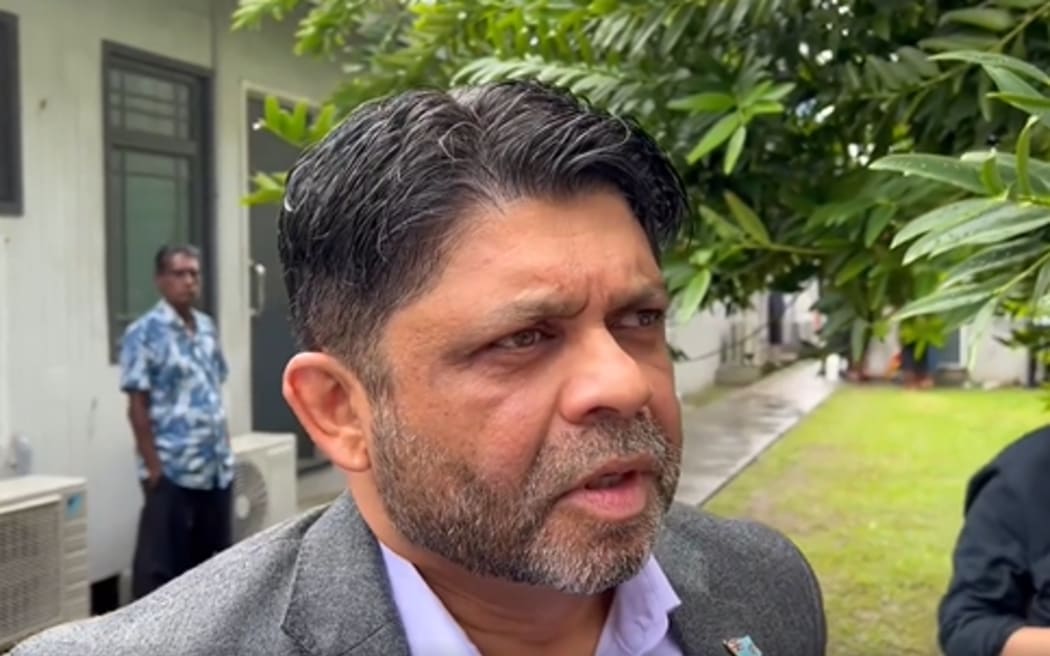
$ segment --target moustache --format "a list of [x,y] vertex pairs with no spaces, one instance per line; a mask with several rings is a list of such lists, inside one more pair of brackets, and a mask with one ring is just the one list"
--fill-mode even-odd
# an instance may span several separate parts
[[637,460],[645,465],[659,481],[672,476],[677,469],[680,449],[658,425],[646,416],[630,419],[612,418],[604,419],[581,431],[561,433],[541,449],[526,477],[525,496],[541,502],[552,503],[577,487],[580,481],[610,462],[617,460]]

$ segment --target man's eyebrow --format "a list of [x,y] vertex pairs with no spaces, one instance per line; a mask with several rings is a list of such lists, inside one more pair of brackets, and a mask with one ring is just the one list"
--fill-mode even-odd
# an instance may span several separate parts
[[525,294],[496,309],[491,316],[492,324],[525,324],[532,323],[546,319],[562,319],[571,318],[582,312],[585,307],[585,301],[581,299],[564,297],[554,292],[542,292]]
[[627,292],[613,296],[612,303],[615,310],[626,310],[655,305],[660,306],[666,305],[671,301],[665,285],[661,282],[652,281]]
[[[495,327],[507,325],[520,325],[533,323],[547,319],[569,319],[581,313],[585,307],[585,299],[564,297],[555,292],[527,293],[494,310],[484,322]],[[649,282],[634,289],[612,295],[611,299],[612,313],[653,305],[662,306],[669,303],[669,296],[662,282]]]

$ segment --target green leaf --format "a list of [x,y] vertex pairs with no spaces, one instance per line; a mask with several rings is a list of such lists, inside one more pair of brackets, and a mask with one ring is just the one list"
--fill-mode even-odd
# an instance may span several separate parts
[[711,270],[703,269],[696,272],[680,296],[678,310],[676,314],[676,322],[680,325],[687,323],[698,310],[709,289],[712,277]]
[[1007,240],[1019,235],[1036,230],[1050,224],[1050,212],[1045,208],[1008,203],[973,217],[946,230],[929,233],[915,242],[905,254],[903,260],[906,265],[923,256],[935,256],[964,246],[984,244]]
[[858,318],[854,320],[851,326],[850,336],[851,358],[854,361],[859,361],[862,357],[865,349],[869,330],[869,325],[867,321]]
[[999,99],[1025,110],[1028,111],[1038,112],[1050,109],[1050,98],[1042,95],[1026,95],[998,92],[989,93],[990,97]]
[[979,284],[962,286],[946,289],[940,289],[931,294],[918,299],[906,305],[892,316],[897,321],[919,316],[944,313],[950,310],[987,302],[995,295],[997,287],[989,284]]
[[783,100],[795,88],[795,84],[791,83],[783,83],[774,86],[761,95],[761,100],[773,102],[778,102]]
[[971,282],[974,277],[999,271],[1009,271],[1022,268],[1034,258],[1045,252],[1046,248],[1042,243],[1025,238],[1021,238],[990,246],[968,257],[947,271],[941,287],[948,287]]
[[[1050,194],[1050,162],[1030,158],[1028,162],[1028,169],[1035,194]],[[997,156],[1000,164],[1000,172],[1009,184],[1012,176],[1015,180],[1019,163],[1014,155],[1000,152]],[[979,155],[975,153],[973,157],[983,159],[983,154]],[[968,158],[972,154],[964,154],[963,158]]]
[[688,155],[686,161],[693,165],[727,140],[740,124],[740,115],[736,113],[727,115],[718,121],[703,137]]
[[[968,52],[998,46],[998,39],[990,35],[986,36],[980,36],[972,34],[953,34],[945,37],[932,37],[920,40],[918,45],[925,50],[942,52],[944,55],[953,52]],[[934,60],[938,59],[939,55],[930,58]],[[962,76],[957,76],[956,80],[962,80]]]
[[949,23],[963,24],[977,27],[994,32],[1003,32],[1012,28],[1016,22],[1014,16],[1008,11],[990,8],[967,8],[944,12],[938,22],[942,25]]
[[874,263],[874,259],[870,253],[866,251],[861,251],[853,256],[842,268],[835,277],[834,282],[835,286],[842,286],[858,276]]
[[1050,125],[1050,98],[1040,95],[1034,95],[1015,93],[989,93],[989,97],[999,99],[1038,118],[1048,125]]
[[710,249],[700,249],[691,254],[689,258],[689,263],[697,267],[704,267],[708,266],[713,258],[714,254]]
[[932,210],[914,219],[898,232],[891,244],[891,248],[895,248],[919,236],[935,230],[945,230],[969,220],[990,210],[1006,204],[996,199],[986,199],[982,198],[958,201]]
[[665,56],[669,55],[677,45],[682,36],[691,23],[693,15],[696,9],[694,5],[689,5],[684,9],[685,16],[677,16],[677,20],[673,21],[664,34],[660,47],[662,54]]
[[336,112],[336,107],[332,104],[326,104],[316,116],[310,129],[308,137],[310,143],[316,143],[325,137],[331,130],[333,126]]
[[708,206],[700,204],[699,209],[700,213],[703,219],[710,224],[721,237],[728,239],[739,239],[742,235],[741,231],[720,214]]
[[975,363],[979,347],[993,320],[998,304],[998,298],[992,298],[983,305],[974,318],[968,325],[968,337],[969,345],[967,359],[967,369],[972,369]]
[[1032,116],[1027,121],[1019,136],[1016,147],[1016,167],[1018,187],[1018,191],[1025,196],[1030,196],[1034,193],[1029,169],[1030,157],[1030,146],[1032,129],[1038,121],[1038,117]]
[[266,96],[264,103],[264,123],[266,128],[277,136],[286,139],[288,118],[285,111],[281,108],[279,100],[274,96]]
[[999,6],[1010,8],[1023,9],[1031,9],[1045,4],[1046,0],[995,0],[994,3]]
[[726,175],[730,175],[733,171],[741,154],[746,139],[747,129],[745,125],[740,125],[734,132],[729,142],[724,161],[723,171]]
[[726,191],[723,196],[733,216],[742,230],[760,245],[767,245],[771,243],[770,237],[766,228],[756,213],[736,195],[730,191]]
[[782,114],[785,108],[783,104],[775,101],[760,100],[744,109],[747,113],[753,116],[772,114]]
[[989,195],[997,196],[1005,190],[1005,186],[999,173],[997,159],[993,152],[985,161],[982,165],[980,177],[983,184]]
[[917,48],[906,46],[899,49],[897,52],[900,59],[912,67],[920,76],[928,78],[938,75],[940,71],[939,67],[934,63],[930,59],[927,55]]
[[1008,70],[1018,74],[1041,82],[1050,85],[1050,76],[1035,66],[1025,61],[1003,54],[970,50],[960,50],[958,51],[941,53],[930,57],[934,61],[961,61],[980,65],[986,68],[991,67]]
[[285,190],[284,179],[284,174],[271,175],[260,171],[253,176],[251,182],[255,188],[251,193],[242,199],[242,204],[250,206],[280,203],[283,199]]
[[687,262],[670,260],[666,260],[663,265],[663,274],[669,291],[676,292],[685,286],[692,278],[696,271],[695,267]]
[[298,102],[294,107],[287,124],[286,137],[290,142],[297,146],[302,147],[305,143],[307,136],[307,123],[309,108],[308,104],[304,102]]
[[1036,277],[1031,296],[1031,302],[1033,306],[1038,306],[1041,300],[1045,298],[1050,290],[1050,260],[1041,266]]
[[257,189],[242,199],[242,204],[247,206],[270,205],[275,205],[280,203],[283,199],[283,192],[278,190],[262,189]]
[[865,247],[870,248],[881,235],[892,219],[897,211],[897,207],[890,205],[881,205],[872,212],[866,223],[865,228],[864,243]]
[[974,193],[982,194],[986,190],[980,176],[980,166],[951,157],[926,154],[900,154],[886,156],[872,163],[871,170],[893,171],[907,175],[912,175],[949,184]]
[[677,111],[686,111],[704,113],[719,113],[735,107],[735,98],[730,94],[718,92],[705,92],[672,100],[668,104],[668,108]]

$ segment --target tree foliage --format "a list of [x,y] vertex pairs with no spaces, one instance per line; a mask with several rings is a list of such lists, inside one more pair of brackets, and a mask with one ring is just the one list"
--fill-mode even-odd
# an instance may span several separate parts
[[[1050,86],[1050,77],[1042,69],[1012,57],[969,51],[952,53],[944,58],[977,63],[996,85],[987,97],[1022,110],[1028,117],[1019,133],[1011,138],[1013,152],[1000,152],[999,148],[965,153],[958,158],[927,154],[893,154],[874,162],[872,169],[893,171],[958,189],[963,196],[914,218],[897,234],[892,245],[903,250],[905,264],[946,253],[959,254],[957,265],[945,272],[936,289],[904,306],[896,316],[904,318],[950,313],[975,322],[978,333],[986,328],[993,316],[1004,312],[1015,317],[1040,319],[1050,316],[1050,161],[1033,155],[1033,143],[1045,140],[1046,128],[1050,127],[1050,96],[1040,90]],[[1045,348],[1048,344],[1043,330],[1020,330],[1016,340],[1027,346]]]
[[[684,317],[714,301],[738,309],[762,289],[792,291],[815,277],[822,281],[821,309],[829,315],[825,333],[849,336],[856,352],[896,308],[916,315],[915,300],[936,289],[941,302],[950,288],[962,299],[973,284],[992,284],[963,268],[992,243],[987,233],[968,234],[964,245],[948,248],[957,233],[919,232],[910,218],[986,191],[988,183],[1019,188],[1005,154],[990,168],[979,156],[954,157],[996,143],[1014,148],[1013,135],[1025,135],[1026,161],[1036,162],[1050,147],[1046,133],[1025,127],[1029,113],[1050,114],[1029,83],[1042,84],[1050,64],[1050,0],[664,0],[242,0],[233,18],[236,29],[249,29],[267,19],[297,20],[296,53],[335,59],[346,71],[345,81],[330,97],[335,112],[342,113],[365,101],[411,87],[440,87],[527,76],[570,88],[600,106],[636,117],[670,154],[685,179],[693,201],[692,234],[669,253],[664,269]],[[929,340],[977,306],[924,301],[937,320],[924,323]],[[272,198],[280,188],[280,176],[270,176],[258,186],[256,200]],[[1038,221],[1014,218],[1012,237],[1023,241]],[[282,123],[295,113],[277,111],[264,127],[289,137]],[[897,160],[887,156],[918,152],[936,153],[943,158]],[[303,128],[290,136],[302,146],[322,131]],[[1037,165],[1029,163],[1028,184],[1041,191]],[[985,228],[1005,226],[1005,219],[993,219]],[[922,176],[924,162],[937,162]]]

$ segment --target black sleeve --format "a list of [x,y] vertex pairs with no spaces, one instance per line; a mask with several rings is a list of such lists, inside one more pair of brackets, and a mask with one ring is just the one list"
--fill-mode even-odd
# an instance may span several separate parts
[[938,616],[940,644],[946,656],[999,656],[1009,636],[1024,625],[1027,606],[1031,592],[1030,574],[1027,564],[1024,508],[1001,476],[992,475],[979,490],[974,491],[953,556],[953,573],[949,588],[940,606]]

